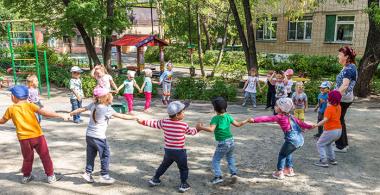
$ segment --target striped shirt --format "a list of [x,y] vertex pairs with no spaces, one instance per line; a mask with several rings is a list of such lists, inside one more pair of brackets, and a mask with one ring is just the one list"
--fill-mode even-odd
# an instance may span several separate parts
[[185,134],[190,135],[195,135],[197,132],[196,128],[190,128],[187,123],[179,121],[175,121],[170,119],[164,119],[160,120],[144,120],[143,125],[148,126],[154,128],[161,129],[165,132],[164,133],[165,148],[170,149],[184,149],[185,147]]

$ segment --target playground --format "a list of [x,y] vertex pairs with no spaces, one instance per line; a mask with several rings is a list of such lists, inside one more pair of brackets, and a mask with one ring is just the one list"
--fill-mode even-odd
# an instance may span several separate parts
[[[211,160],[215,147],[212,133],[202,132],[194,136],[187,136],[187,145],[190,171],[189,184],[193,187],[187,194],[277,194],[281,193],[316,194],[380,194],[380,177],[378,169],[380,165],[379,136],[380,127],[377,122],[380,118],[380,110],[374,109],[379,103],[370,103],[365,100],[355,102],[347,116],[350,145],[350,153],[337,153],[337,160],[339,165],[328,168],[315,167],[312,163],[318,160],[318,154],[313,137],[314,132],[305,133],[305,145],[295,153],[295,169],[297,176],[280,181],[271,178],[271,174],[275,167],[277,153],[283,141],[283,134],[277,125],[272,124],[256,125],[247,125],[241,128],[232,128],[237,146],[235,154],[240,177],[235,185],[226,184],[213,186],[208,183],[212,177],[211,166]],[[63,122],[59,120],[44,119],[42,124],[55,168],[55,172],[62,174],[61,180],[53,184],[47,184],[40,159],[36,157],[34,162],[33,173],[37,178],[26,186],[20,183],[22,158],[14,127],[10,122],[2,127],[2,135],[0,139],[0,149],[2,156],[0,167],[0,186],[2,193],[11,194],[176,194],[179,176],[177,167],[173,164],[162,178],[162,185],[154,188],[149,187],[147,181],[151,178],[163,157],[163,135],[161,131],[140,126],[134,121],[122,121],[118,119],[112,119],[107,133],[111,151],[110,175],[118,181],[112,186],[93,185],[85,183],[81,177],[85,166],[86,150],[85,133],[90,113],[84,113],[84,123],[74,126],[72,122]],[[199,121],[207,123],[214,114],[209,102],[192,103],[186,112],[185,121],[194,126]],[[230,105],[228,111],[239,121],[251,116],[270,115],[272,111],[265,111],[263,105],[254,110],[243,108],[239,105]],[[60,95],[44,101],[47,109],[59,111],[70,111],[70,104],[65,96]],[[143,99],[138,99],[136,105],[137,115],[146,118],[161,118],[166,117],[165,109],[158,100],[154,100],[153,115],[147,115],[140,112],[143,108]],[[10,103],[10,96],[1,91],[0,113],[4,113],[5,109]],[[317,118],[316,113],[309,111],[306,115],[306,120],[315,121]],[[95,181],[98,177],[99,163],[97,158],[95,164]],[[65,94],[64,92],[54,89],[51,94]],[[227,178],[227,166],[223,163],[223,171]],[[92,101],[86,98],[84,105]],[[371,117],[366,116],[371,112]]]
[[[82,1],[0,0],[0,141],[0,194],[100,194],[219,194],[380,194],[380,54],[380,2],[376,0],[341,1],[337,0],[264,1],[244,0],[126,0]],[[222,176],[218,173],[218,156],[227,158],[221,160]],[[176,162],[160,177],[167,163]],[[188,108],[175,100],[191,104]],[[164,129],[160,130],[146,127],[150,125]],[[151,121],[145,119],[165,119],[171,120]],[[185,123],[197,129],[189,129]]]

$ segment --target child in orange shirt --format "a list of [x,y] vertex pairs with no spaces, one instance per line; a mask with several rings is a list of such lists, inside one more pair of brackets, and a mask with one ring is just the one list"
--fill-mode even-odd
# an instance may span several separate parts
[[34,104],[27,101],[29,93],[27,86],[17,85],[10,89],[12,95],[11,97],[14,104],[8,107],[5,114],[0,120],[0,124],[4,124],[11,119],[16,127],[17,136],[20,143],[23,160],[22,170],[23,176],[21,183],[25,184],[34,179],[33,175],[31,174],[34,157],[34,149],[38,153],[44,167],[45,172],[48,177],[47,179],[48,183],[54,183],[56,179],[53,168],[53,164],[49,154],[47,143],[35,114],[39,114],[46,117],[59,117],[65,119],[69,119],[69,115],[61,114],[47,111]]
[[328,168],[329,164],[333,165],[337,165],[337,161],[335,159],[335,154],[333,148],[331,144],[340,138],[342,132],[342,128],[340,120],[341,112],[341,108],[340,103],[342,96],[340,92],[335,90],[328,93],[328,105],[325,111],[323,120],[318,123],[317,126],[321,126],[324,125],[324,129],[322,134],[318,140],[317,144],[317,148],[320,155],[320,161],[315,163],[314,165]]

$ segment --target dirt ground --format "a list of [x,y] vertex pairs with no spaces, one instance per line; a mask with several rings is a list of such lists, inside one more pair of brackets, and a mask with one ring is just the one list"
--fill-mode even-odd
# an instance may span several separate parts
[[[203,131],[194,136],[187,136],[187,144],[190,173],[188,182],[193,187],[187,194],[342,194],[380,194],[380,134],[380,110],[377,103],[365,102],[353,103],[347,115],[350,149],[348,153],[338,153],[337,158],[339,165],[328,168],[314,167],[313,162],[319,160],[313,137],[316,131],[305,134],[305,145],[294,154],[295,170],[298,176],[280,181],[271,178],[271,173],[275,169],[279,150],[283,141],[283,134],[278,125],[272,124],[247,125],[241,128],[232,128],[236,143],[235,157],[239,171],[239,179],[236,184],[212,186],[207,182],[213,177],[211,169],[211,160],[215,147],[215,142],[212,134]],[[22,163],[22,157],[12,121],[0,127],[0,150],[1,154],[0,165],[0,194],[176,194],[179,181],[179,172],[174,163],[161,179],[163,185],[153,188],[148,187],[147,180],[151,178],[163,157],[163,133],[159,130],[140,126],[134,121],[125,121],[118,119],[112,119],[107,133],[111,151],[110,175],[118,181],[112,186],[104,186],[97,184],[86,184],[81,177],[85,164],[85,133],[89,115],[86,112],[83,116],[84,123],[79,125],[55,119],[46,119],[41,123],[47,139],[55,170],[63,175],[61,180],[53,184],[47,184],[42,165],[36,153],[33,172],[37,179],[25,185],[19,183],[21,177],[20,170]],[[214,114],[210,103],[193,103],[186,113],[185,121],[193,126],[199,121],[208,123]],[[263,105],[254,110],[245,108],[238,105],[230,105],[228,110],[236,119],[241,120],[251,116],[270,115],[272,111],[265,111]],[[62,96],[44,101],[46,108],[51,110],[66,111],[71,110],[69,100]],[[139,112],[140,116],[146,118],[161,118],[166,117],[165,109],[156,99],[153,104],[154,114],[148,115]],[[0,92],[0,116],[4,113],[6,108],[10,103],[10,97]],[[315,122],[317,117],[316,113],[309,111],[306,115],[306,119]],[[140,112],[143,108],[143,100],[137,100],[135,109]],[[99,176],[99,159],[95,164],[95,181]],[[227,177],[227,167],[223,160],[223,171]],[[85,105],[91,100],[86,100]]]

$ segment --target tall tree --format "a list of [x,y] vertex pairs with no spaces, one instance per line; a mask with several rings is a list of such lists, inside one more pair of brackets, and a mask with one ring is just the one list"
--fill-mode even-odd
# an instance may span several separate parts
[[359,63],[358,74],[358,79],[357,84],[355,88],[355,92],[357,96],[362,97],[367,97],[370,92],[370,83],[375,73],[380,62],[380,9],[378,0],[368,0],[369,27],[367,41],[365,50],[364,54]]
[[110,54],[111,49],[110,44],[109,45],[113,32],[120,33],[130,26],[130,21],[126,12],[129,3],[135,1],[131,0],[107,0],[103,1],[91,0],[70,0],[54,1],[32,0],[1,0],[6,8],[27,18],[41,26],[45,27],[52,36],[62,37],[63,36],[76,36],[76,31],[78,31],[82,38],[87,52],[95,64],[101,64],[96,52],[95,44],[91,39],[92,36],[99,36],[103,37],[106,43],[102,49],[103,55],[107,66],[110,67],[110,62],[107,58]]
[[199,62],[201,70],[201,74],[203,78],[205,75],[204,67],[203,62],[203,56],[202,47],[201,30],[201,21],[200,16],[198,3],[196,7],[197,15],[197,28],[198,44],[198,48]]
[[[253,32],[248,32],[249,31],[253,31],[250,24],[252,21],[252,19],[250,11],[249,0],[243,0],[244,5],[248,5],[248,7],[243,9],[246,17],[246,22],[247,30],[248,38],[246,37],[243,26],[242,25],[237,7],[234,0],[229,0],[230,6],[236,25],[237,29],[244,52],[246,60],[247,66],[247,70],[248,70],[253,67],[257,68],[258,67],[257,63],[257,59],[255,62],[254,59],[256,59],[256,52],[255,48],[250,48],[249,46],[253,44],[254,46],[255,42],[254,37]],[[251,56],[255,54],[255,57]],[[247,9],[249,13],[245,13],[247,12]],[[247,43],[250,42],[250,44]]]

